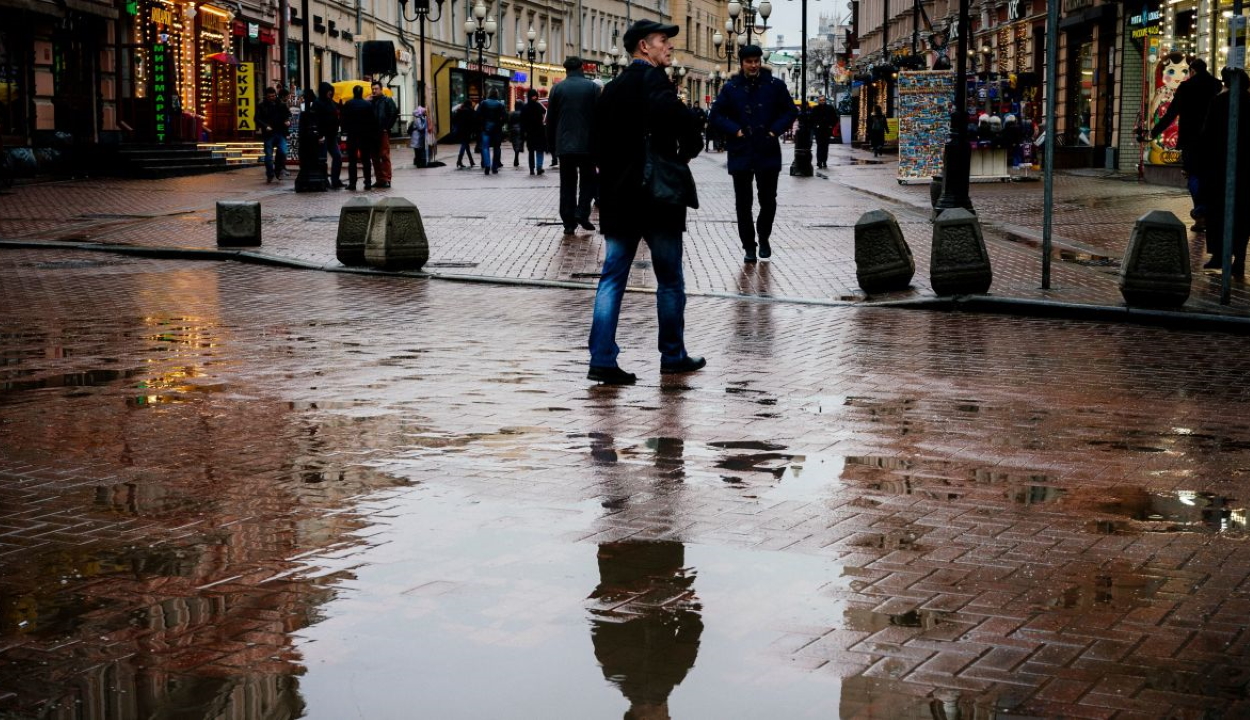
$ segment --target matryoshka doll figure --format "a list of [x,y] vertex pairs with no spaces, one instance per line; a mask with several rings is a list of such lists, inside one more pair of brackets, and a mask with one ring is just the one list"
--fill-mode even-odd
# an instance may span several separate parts
[[[1182,53],[1174,52],[1162,58],[1155,67],[1155,90],[1150,103],[1150,120],[1146,127],[1152,127],[1167,111],[1177,88],[1189,76],[1189,61]],[[1166,162],[1179,162],[1178,137],[1178,124],[1174,121],[1159,137],[1150,141],[1148,149],[1148,162],[1155,164],[1162,164]]]

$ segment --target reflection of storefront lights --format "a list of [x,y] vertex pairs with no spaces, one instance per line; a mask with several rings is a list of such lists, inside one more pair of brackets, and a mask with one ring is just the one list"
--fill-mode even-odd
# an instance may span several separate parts
[[1194,506],[1196,505],[1195,500],[1197,493],[1193,491],[1178,491],[1177,494],[1178,500],[1185,505]]

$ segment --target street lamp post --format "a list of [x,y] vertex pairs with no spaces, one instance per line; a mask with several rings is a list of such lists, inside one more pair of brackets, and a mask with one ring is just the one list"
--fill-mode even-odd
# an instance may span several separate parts
[[[713,37],[714,51],[717,58],[725,59],[727,70],[732,74],[734,56],[737,48],[750,44],[754,36],[762,36],[769,28],[766,24],[768,18],[771,14],[772,6],[768,0],[764,0],[756,7],[751,0],[746,0],[745,5],[739,0],[730,0],[727,9],[729,17],[725,24],[725,33],[723,34],[718,30]],[[756,21],[757,16],[765,22],[757,26]],[[769,59],[767,51],[763,60]],[[724,45],[723,55],[721,49]]]
[[518,58],[528,59],[529,65],[529,90],[533,90],[533,80],[535,57],[542,58],[545,54],[547,47],[546,39],[538,40],[537,46],[535,46],[536,31],[531,25],[527,32],[525,41],[518,39],[516,48]]
[[812,154],[813,135],[810,126],[810,117],[807,98],[807,58],[806,54],[808,38],[807,23],[807,0],[801,0],[802,5],[801,24],[801,55],[800,60],[802,64],[800,102],[800,112],[795,140],[794,158],[790,168],[790,175],[800,177],[812,177],[814,173]]
[[[950,139],[945,148],[943,174],[943,189],[936,205],[938,211],[955,208],[973,209],[969,194],[971,153],[967,133],[967,77],[969,14],[969,0],[959,0],[959,10],[957,22],[957,40],[954,107],[951,113]],[[1054,129],[1047,127],[1048,141],[1053,135]]]
[[437,22],[441,19],[441,11],[445,0],[436,0],[438,13],[435,17],[430,17],[430,0],[413,0],[414,17],[409,18],[406,11],[408,0],[399,0],[401,17],[410,22],[417,22],[419,29],[419,40],[420,64],[417,94],[417,105],[429,107],[426,101],[426,34],[425,27],[426,21]]
[[490,48],[497,29],[497,24],[493,17],[487,18],[488,12],[483,0],[479,0],[473,9],[473,17],[467,20],[464,25],[464,29],[470,40],[474,49],[478,51],[478,70],[480,74],[479,101],[485,99],[486,93],[485,85],[486,75],[484,68],[484,51]]

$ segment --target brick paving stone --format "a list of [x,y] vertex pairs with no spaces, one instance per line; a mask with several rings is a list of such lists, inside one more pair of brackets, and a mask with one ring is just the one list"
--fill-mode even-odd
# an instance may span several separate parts
[[[690,561],[709,644],[728,616],[760,618],[729,633],[759,636],[760,669],[801,673],[795,687],[835,676],[851,689],[870,679],[922,700],[941,688],[962,690],[969,701],[1009,698],[1011,713],[1036,717],[1188,712],[1232,705],[1244,697],[1246,586],[1242,525],[1139,519],[1168,498],[1222,497],[1239,514],[1247,455],[1241,418],[1250,364],[1236,337],[1110,324],[691,298],[687,338],[711,360],[704,373],[662,379],[654,355],[653,304],[630,295],[622,323],[623,362],[643,376],[633,389],[593,388],[583,380],[590,293],[125,258],[108,265],[61,263],[80,254],[10,249],[0,259],[0,521],[15,541],[45,540],[0,553],[0,597],[55,610],[18,632],[9,607],[0,619],[0,682],[31,676],[0,711],[74,698],[74,680],[103,667],[129,678],[141,649],[160,672],[237,679],[253,666],[317,690],[322,643],[305,641],[372,616],[413,616],[486,602],[494,622],[480,626],[481,653],[495,652],[565,602],[580,629],[593,578],[564,595],[518,566],[536,552],[569,576],[594,575],[595,544],[643,537],[683,543],[688,555],[724,553],[722,561]],[[785,577],[812,585],[792,592],[820,617],[768,619],[770,604],[743,589],[727,593],[711,579],[755,553],[804,568]],[[419,547],[404,532],[431,526],[472,539],[480,557],[427,536]],[[777,473],[735,470],[758,462],[744,443],[782,444]],[[440,596],[402,593],[433,581],[457,589]],[[564,567],[560,552],[579,552],[591,567]],[[706,654],[690,670],[691,683],[716,665]],[[386,628],[392,642],[429,623]],[[527,542],[490,543],[508,533],[532,533]]]

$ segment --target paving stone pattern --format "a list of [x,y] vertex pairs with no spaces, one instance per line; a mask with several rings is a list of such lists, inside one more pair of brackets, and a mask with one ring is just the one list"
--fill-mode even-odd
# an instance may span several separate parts
[[[756,295],[792,299],[859,302],[867,300],[855,281],[852,226],[865,211],[884,208],[896,213],[918,264],[912,290],[872,299],[888,301],[932,298],[928,275],[931,232],[928,185],[899,185],[894,163],[874,160],[864,151],[834,145],[829,169],[808,180],[782,173],[774,241],[776,260],[765,274],[743,265],[734,219],[732,184],[724,170],[725,154],[705,153],[692,163],[699,184],[701,208],[691,212],[685,252],[687,285],[691,293]],[[265,185],[262,169],[255,168],[176,181],[76,182],[26,186],[0,198],[0,239],[52,240],[191,249],[215,248],[213,203],[219,199],[259,199],[264,207],[264,243],[261,254],[327,268],[341,268],[334,256],[334,225],[346,192],[296,194],[286,185]],[[970,194],[985,226],[994,275],[992,296],[1123,307],[1116,276],[1135,219],[1160,208],[1187,220],[1190,200],[1183,189],[1138,184],[1134,179],[1099,171],[1066,171],[1055,177],[1055,250],[1050,289],[1041,290],[1042,183],[973,183]],[[370,192],[372,198],[392,194],[410,198],[420,207],[432,248],[427,271],[433,274],[594,284],[603,256],[602,236],[584,231],[564,237],[558,217],[558,174],[530,176],[525,168],[506,167],[494,176],[447,167],[421,170],[399,165],[392,190]],[[1234,282],[1231,306],[1219,305],[1219,277],[1197,272],[1187,310],[1202,313],[1245,315],[1250,299],[1245,283]],[[644,248],[629,283],[636,288],[655,287]],[[1192,235],[1193,267],[1204,263],[1202,235]]]
[[[770,566],[820,560],[808,602],[822,619],[788,620],[744,590],[741,634],[763,633],[768,645],[749,655],[771,670],[737,680],[768,698],[815,698],[740,717],[935,717],[933,706],[968,717],[1231,718],[1250,715],[1245,478],[1250,469],[1246,400],[1250,358],[1240,338],[1123,325],[694,297],[688,307],[688,345],[710,359],[706,371],[687,376],[659,376],[652,298],[628,295],[621,326],[622,365],[641,374],[637,388],[593,388],[584,379],[591,292],[465,284],[34,250],[8,250],[0,259],[0,678],[0,711],[59,718],[138,717],[214,698],[221,711],[270,717],[328,717],[317,690],[341,677],[367,678],[320,653],[391,647],[432,611],[497,596],[478,625],[457,615],[464,640],[483,657],[525,646],[533,670],[566,677],[535,637],[581,624],[594,581],[569,593],[517,571],[647,541],[740,554],[768,553]],[[712,567],[689,567],[701,578],[619,598],[625,618],[655,611],[686,618]],[[464,718],[491,693],[486,677],[469,676],[421,701],[453,693]],[[477,538],[458,550],[403,542],[403,534],[426,526]],[[703,652],[671,691],[675,703],[697,684],[717,659]],[[358,632],[368,614],[393,619],[390,637]],[[635,656],[602,654],[560,658],[582,669]],[[383,697],[360,693],[360,713],[378,718]],[[388,564],[405,568],[402,580],[371,581]],[[721,627],[705,606],[705,645]],[[591,618],[615,608],[595,592]],[[750,283],[787,266],[779,262],[738,282]],[[524,530],[526,544],[489,542]],[[422,671],[400,681],[421,688]],[[439,665],[414,644],[409,654]]]

